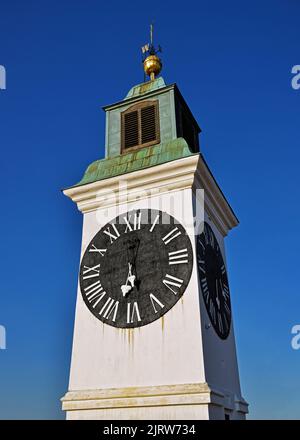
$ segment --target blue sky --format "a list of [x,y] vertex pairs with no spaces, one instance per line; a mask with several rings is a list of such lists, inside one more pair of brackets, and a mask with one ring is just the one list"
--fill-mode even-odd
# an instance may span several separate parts
[[300,323],[299,266],[299,177],[300,143],[299,137],[300,91],[291,88],[292,66],[300,64],[299,45],[300,4],[297,0],[207,1],[122,2],[86,1],[28,1],[2,0],[0,7],[0,62],[7,70],[7,90],[0,90],[1,212],[1,253],[0,323],[7,329],[7,350],[0,350],[0,418],[63,418],[59,399],[67,390],[81,237],[81,214],[59,190],[78,181],[88,164],[104,155],[104,114],[100,106],[122,100],[131,86],[143,80],[139,49],[148,39],[149,22],[155,21],[155,40],[163,46],[163,76],[167,83],[176,82],[203,130],[200,140],[201,149],[210,167],[240,220],[240,225],[227,237],[227,251],[242,390],[250,405],[250,418],[300,418],[300,352],[291,348],[291,327]]

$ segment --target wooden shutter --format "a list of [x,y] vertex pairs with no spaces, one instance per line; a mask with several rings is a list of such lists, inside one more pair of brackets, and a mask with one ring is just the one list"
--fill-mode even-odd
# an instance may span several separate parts
[[133,147],[138,145],[139,143],[139,130],[138,111],[133,111],[124,115],[124,122],[123,126],[124,134],[124,147],[127,148]]
[[141,109],[141,144],[145,144],[149,142],[151,142],[155,140],[157,136],[156,119],[156,114],[155,110],[156,110],[154,105],[150,105],[152,106],[148,106]]
[[160,142],[159,130],[158,101],[145,101],[131,107],[121,114],[121,127],[122,151],[126,150],[139,148],[153,145]]

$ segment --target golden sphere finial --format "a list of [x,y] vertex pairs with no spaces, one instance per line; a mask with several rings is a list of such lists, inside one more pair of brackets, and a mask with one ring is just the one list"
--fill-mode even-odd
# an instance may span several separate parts
[[158,52],[161,52],[161,48],[159,45],[157,51],[155,48],[153,44],[153,26],[151,23],[150,30],[150,45],[149,43],[142,47],[142,53],[143,53],[145,57],[143,60],[144,71],[146,75],[150,76],[150,79],[152,82],[155,78],[160,72],[162,68],[162,64],[161,60],[157,55]]
[[144,70],[147,75],[150,76],[150,80],[154,80],[155,78],[160,72],[162,68],[162,63],[160,59],[157,55],[150,55],[143,61],[144,66]]

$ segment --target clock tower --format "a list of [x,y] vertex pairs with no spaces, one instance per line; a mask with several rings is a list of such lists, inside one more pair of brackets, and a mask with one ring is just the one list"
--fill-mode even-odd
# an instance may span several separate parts
[[200,150],[198,136],[201,131],[176,84],[166,85],[162,77],[158,77],[162,64],[152,42],[142,48],[144,55],[144,71],[151,79],[131,88],[124,100],[105,107],[106,117],[105,158],[94,162],[88,167],[79,183],[64,190],[64,194],[72,199],[83,214],[82,242],[69,388],[62,400],[62,405],[68,419],[245,419],[248,406],[241,394],[236,353],[229,280],[227,273],[224,239],[232,228],[238,225],[238,220],[213,176]]

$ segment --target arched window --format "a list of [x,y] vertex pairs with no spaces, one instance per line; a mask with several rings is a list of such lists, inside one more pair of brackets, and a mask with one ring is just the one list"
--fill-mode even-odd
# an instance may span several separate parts
[[149,146],[156,144],[160,142],[159,124],[158,101],[144,101],[132,106],[125,111],[121,113],[121,150],[124,152],[133,149]]

